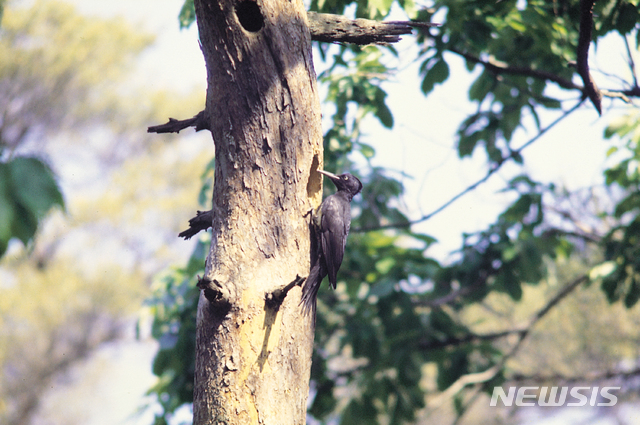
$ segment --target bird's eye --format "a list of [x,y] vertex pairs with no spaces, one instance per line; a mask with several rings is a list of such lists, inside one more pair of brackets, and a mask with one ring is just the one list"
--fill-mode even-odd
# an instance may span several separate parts
[[348,176],[344,176],[343,178],[344,180],[348,180]]

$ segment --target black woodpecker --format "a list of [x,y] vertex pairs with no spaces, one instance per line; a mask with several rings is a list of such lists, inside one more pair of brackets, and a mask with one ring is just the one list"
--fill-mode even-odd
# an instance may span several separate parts
[[337,272],[342,262],[351,221],[350,203],[354,196],[360,192],[363,186],[361,182],[354,176],[348,173],[337,175],[318,169],[318,172],[328,177],[337,188],[337,192],[327,197],[313,213],[312,218],[312,245],[312,256],[310,272],[303,287],[301,303],[305,314],[312,312],[315,318],[316,299],[319,288],[324,277],[328,275],[331,286],[336,289]]

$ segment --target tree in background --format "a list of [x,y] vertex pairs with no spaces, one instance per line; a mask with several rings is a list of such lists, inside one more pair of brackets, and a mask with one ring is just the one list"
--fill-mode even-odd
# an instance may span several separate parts
[[[343,13],[351,6],[357,18],[383,19],[394,4],[402,8],[410,19],[442,23],[441,27],[417,31],[422,90],[426,95],[449,78],[451,57],[461,57],[469,70],[479,72],[467,93],[478,109],[461,123],[455,139],[459,157],[486,154],[486,176],[430,214],[412,220],[398,207],[403,185],[381,168],[363,167],[356,171],[364,184],[362,198],[354,201],[357,210],[337,292],[320,291],[314,358],[311,373],[313,398],[309,413],[317,419],[348,424],[403,423],[429,418],[438,406],[447,405],[453,421],[458,421],[496,386],[517,383],[588,383],[598,385],[616,378],[631,395],[630,378],[639,374],[637,344],[629,344],[618,354],[595,348],[586,353],[553,338],[554,345],[544,344],[546,319],[561,311],[572,297],[592,297],[593,305],[602,305],[590,287],[598,285],[616,312],[634,307],[640,295],[638,266],[639,196],[637,113],[631,101],[639,94],[633,53],[638,49],[638,7],[633,1],[565,2],[528,1],[473,2],[455,0],[432,3],[418,10],[413,2],[311,2],[311,11]],[[609,105],[629,103],[629,114],[612,121],[604,136],[614,139],[604,186],[585,193],[565,193],[552,183],[533,180],[523,168],[503,189],[516,198],[486,229],[466,235],[452,262],[440,262],[426,254],[434,238],[411,231],[411,226],[424,221],[495,175],[507,163],[525,165],[527,148],[578,108],[594,108],[601,114]],[[332,126],[324,134],[324,167],[330,171],[354,170],[354,155],[370,158],[375,154],[361,133],[363,117],[373,115],[386,127],[393,127],[392,111],[385,105],[385,80],[392,71],[385,65],[384,54],[394,54],[393,47],[320,46],[316,46],[329,62],[319,81],[327,90],[326,101],[333,105]],[[187,265],[159,277],[154,332],[162,345],[153,369],[162,379],[154,389],[165,410],[158,423],[183,404],[192,402],[194,331],[198,274],[202,274],[207,240],[203,236]],[[589,59],[589,46],[607,36],[617,37],[628,52],[629,71],[596,85]],[[546,364],[537,356],[533,367],[524,361],[535,349],[535,340],[556,358],[558,363]],[[607,362],[595,362],[601,370],[589,371],[580,365],[588,353]],[[186,1],[180,21],[188,25],[193,19],[192,2]],[[536,134],[523,144],[513,137],[520,128]],[[480,305],[491,311],[491,320],[476,310]],[[579,340],[587,335],[574,328],[569,334]],[[537,302],[533,311],[526,303],[531,295]],[[597,315],[590,319],[599,324],[607,321]],[[633,341],[636,333],[619,331]],[[637,316],[630,314],[626,323],[636,323]],[[567,311],[577,315],[578,305]],[[598,345],[590,336],[588,345]]]
[[[129,326],[143,299],[150,274],[175,256],[164,240],[178,232],[179,220],[155,220],[158,211],[178,210],[197,190],[197,168],[203,168],[210,158],[168,155],[177,145],[148,139],[139,129],[146,122],[189,107],[195,99],[165,92],[139,94],[129,81],[135,60],[154,39],[133,29],[122,21],[82,17],[71,6],[58,2],[38,1],[26,10],[13,3],[6,8],[0,29],[0,254],[5,254],[0,264],[0,423],[28,424],[38,417],[46,391],[67,371],[107,341],[116,341]],[[77,183],[63,179],[78,172],[99,177],[79,188]],[[60,417],[61,406],[46,415],[49,421],[70,421]],[[185,206],[180,213],[187,214],[191,209]],[[131,185],[133,179],[144,184]],[[164,218],[181,214],[167,213]]]
[[[31,13],[10,12],[2,22],[0,78],[0,162],[0,255],[4,254],[10,239],[15,237],[27,245],[33,238],[39,222],[54,205],[63,206],[62,196],[52,171],[46,162],[45,147],[54,134],[92,125],[114,118],[124,126],[126,115],[114,108],[112,90],[117,79],[121,78],[130,60],[151,42],[150,38],[133,33],[122,25],[70,18],[71,10],[67,5],[39,2],[31,9]],[[101,35],[108,30],[113,30],[110,40]],[[51,49],[64,44],[67,49]],[[128,46],[125,50],[119,49],[121,45]]]

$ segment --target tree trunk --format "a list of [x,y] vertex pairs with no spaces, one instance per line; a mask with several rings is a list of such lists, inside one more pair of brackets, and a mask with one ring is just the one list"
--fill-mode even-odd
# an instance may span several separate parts
[[322,166],[322,140],[318,97],[307,18],[302,1],[270,0],[247,1],[217,0],[195,0],[199,33],[207,68],[208,90],[203,119],[212,133],[215,145],[215,180],[212,210],[213,223],[211,248],[206,266],[206,274],[199,284],[202,289],[198,306],[194,403],[194,424],[301,424],[305,422],[313,338],[312,318],[301,315],[299,282],[308,274],[310,254],[308,211],[321,202],[321,176],[315,171]]

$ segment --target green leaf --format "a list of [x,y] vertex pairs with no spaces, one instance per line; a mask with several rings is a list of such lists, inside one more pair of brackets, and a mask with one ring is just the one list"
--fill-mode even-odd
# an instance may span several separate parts
[[613,303],[617,301],[618,297],[617,292],[619,279],[623,273],[614,273],[606,277],[602,280],[601,287],[602,290],[605,294],[609,303]]
[[503,287],[505,291],[514,301],[518,301],[522,299],[523,293],[521,283],[517,277],[510,273],[507,275],[498,277],[497,282],[501,282]]
[[196,18],[194,4],[194,0],[185,0],[185,1],[181,9],[179,14],[179,18],[180,28],[183,29],[187,28],[194,22]]
[[12,224],[16,218],[16,215],[14,211],[14,203],[10,191],[10,179],[9,168],[6,163],[0,163],[0,256],[3,255],[12,236],[12,232],[11,230]]
[[375,149],[371,146],[367,144],[360,142],[358,144],[360,152],[362,153],[362,155],[369,159],[373,158],[375,155]]
[[508,21],[507,19],[507,24],[513,29],[518,32],[519,32],[523,33],[527,31],[527,27],[521,22],[517,20],[513,19],[509,19]]
[[49,209],[56,205],[63,207],[64,204],[62,195],[51,171],[43,162],[36,158],[24,157],[18,157],[8,164],[11,177],[11,186],[13,190],[13,195],[18,203],[37,219],[41,219]]
[[437,386],[439,390],[443,390],[447,388],[463,375],[468,372],[469,360],[466,353],[461,351],[454,351],[443,360],[438,366]]
[[373,286],[371,288],[368,295],[375,295],[373,296],[383,297],[387,296],[393,292],[396,288],[397,282],[392,280],[388,280],[383,282],[379,281]]
[[386,128],[392,128],[394,123],[393,116],[390,109],[388,108],[386,104],[382,103],[378,105],[375,115]]
[[520,222],[524,220],[524,218],[529,212],[535,200],[531,194],[522,194],[519,199],[510,206],[502,215],[505,219],[511,222]]
[[637,303],[640,298],[640,286],[637,280],[637,277],[632,278],[630,287],[624,299],[624,303],[626,308],[631,308]]
[[18,157],[9,162],[0,163],[0,256],[3,255],[10,239],[16,238],[27,244],[33,237],[37,230],[39,222],[54,205],[64,206],[62,196],[50,169],[41,161],[35,158],[25,157]]
[[399,4],[410,19],[414,19],[418,16],[417,15],[416,5],[414,0],[399,0],[398,2]]
[[561,108],[561,104],[559,100],[547,97],[543,97],[539,99],[539,103],[543,105],[545,108],[550,109],[559,109]]
[[[324,373],[322,376],[322,381],[316,387],[317,392],[309,409],[308,412],[314,416],[319,418],[331,412],[335,408],[337,401],[333,396],[335,384],[333,380],[325,378]],[[318,358],[313,360],[312,369],[318,368],[317,364],[324,359]]]
[[481,75],[474,81],[469,89],[468,96],[470,100],[475,101],[481,102],[494,87],[495,85],[495,77],[491,76],[487,71],[483,71]]
[[637,7],[629,3],[621,2],[619,11],[617,14],[617,18],[615,22],[615,27],[618,32],[623,35],[627,34],[633,30],[637,24],[639,19],[639,16]]
[[339,423],[346,425],[361,425],[376,424],[376,410],[372,404],[370,398],[364,398],[363,400],[355,399],[350,402],[345,408]]
[[484,118],[483,114],[479,113],[470,116],[464,120],[457,132],[459,138],[458,141],[458,153],[461,158],[467,156],[471,155],[477,144],[481,138],[481,134],[478,128],[482,126],[482,122]]
[[33,237],[37,231],[38,221],[37,217],[30,211],[25,209],[24,207],[17,203],[14,206],[15,215],[11,225],[11,232],[12,236],[22,241],[26,246]]
[[392,4],[393,4],[393,0],[368,0],[369,12],[369,18],[372,19],[383,17],[388,14]]
[[448,78],[450,73],[448,64],[440,57],[427,71],[423,79],[421,86],[421,90],[425,95],[429,93],[433,90],[435,85],[444,82]]
[[520,152],[516,151],[512,151],[511,154],[511,156],[515,162],[519,164],[523,164],[524,160]]
[[376,262],[375,265],[376,270],[381,274],[387,274],[396,263],[396,260],[392,257],[386,257]]
[[211,199],[211,194],[213,186],[213,182],[215,173],[215,158],[212,158],[206,166],[205,169],[201,175],[200,178],[202,186],[198,195],[198,201],[199,205],[204,206],[210,205]]
[[631,113],[616,118],[612,120],[606,128],[604,132],[604,138],[610,138],[616,135],[619,137],[624,137],[636,128],[638,124],[638,119],[639,117],[637,113]]

